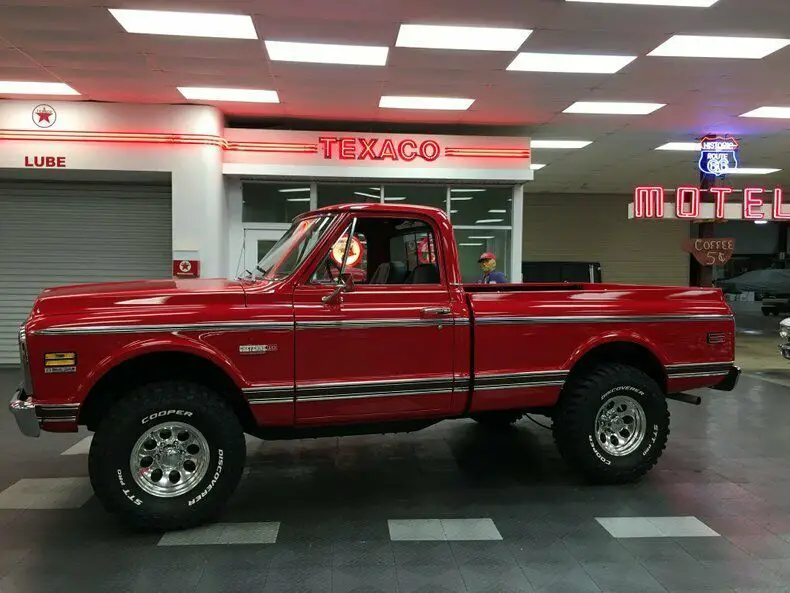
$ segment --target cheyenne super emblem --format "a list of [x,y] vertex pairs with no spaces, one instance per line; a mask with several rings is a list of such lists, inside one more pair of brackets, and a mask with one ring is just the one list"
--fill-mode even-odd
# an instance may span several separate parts
[[264,354],[270,352],[274,352],[278,350],[278,346],[275,344],[265,344],[261,345],[243,345],[239,346],[239,354]]

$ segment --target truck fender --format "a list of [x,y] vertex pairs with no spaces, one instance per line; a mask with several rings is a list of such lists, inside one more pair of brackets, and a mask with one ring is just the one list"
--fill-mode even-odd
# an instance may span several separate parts
[[571,355],[566,364],[566,368],[571,370],[581,358],[594,349],[607,344],[618,343],[629,343],[643,347],[652,353],[664,369],[668,363],[668,358],[660,345],[635,331],[627,330],[615,330],[592,337],[578,346]]
[[169,335],[166,340],[160,337],[136,341],[132,342],[113,352],[101,360],[86,376],[84,380],[78,387],[76,401],[83,401],[98,382],[113,369],[127,361],[147,354],[169,352],[175,352],[193,355],[205,359],[214,364],[227,374],[240,389],[246,384],[239,371],[228,357],[224,353],[208,347],[205,343],[179,335]]

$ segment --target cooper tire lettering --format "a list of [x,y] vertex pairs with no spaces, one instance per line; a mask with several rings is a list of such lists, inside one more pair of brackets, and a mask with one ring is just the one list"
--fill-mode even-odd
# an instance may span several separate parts
[[165,410],[153,413],[146,417],[142,419],[142,424],[146,424],[153,420],[169,415],[173,414],[186,417],[190,417],[194,414],[190,411],[178,410],[171,409],[169,410]]
[[222,449],[218,449],[218,463],[217,468],[210,482],[202,492],[196,497],[188,501],[187,506],[192,506],[204,498],[213,488],[219,479],[222,472],[223,465],[224,453]]
[[588,438],[590,446],[598,459],[602,462],[607,465],[611,465],[612,462],[604,457],[604,456],[597,448],[594,443],[593,437],[589,434]]

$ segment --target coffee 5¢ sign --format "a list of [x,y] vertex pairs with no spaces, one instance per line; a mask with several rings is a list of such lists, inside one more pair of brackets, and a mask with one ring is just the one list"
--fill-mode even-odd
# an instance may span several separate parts
[[699,238],[695,239],[689,239],[684,242],[683,247],[684,251],[691,253],[700,264],[704,266],[723,266],[730,260],[734,252],[735,246],[735,239],[729,238]]

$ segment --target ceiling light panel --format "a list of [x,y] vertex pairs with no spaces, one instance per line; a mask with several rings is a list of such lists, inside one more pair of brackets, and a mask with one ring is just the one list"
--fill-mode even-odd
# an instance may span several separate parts
[[697,142],[670,142],[663,145],[656,147],[655,150],[664,151],[701,151],[701,143]]
[[657,103],[604,102],[576,102],[564,110],[564,113],[577,114],[593,114],[616,115],[647,115],[652,113],[665,106],[665,104]]
[[382,46],[351,45],[276,41],[266,41],[265,43],[270,59],[274,61],[297,62],[349,65],[386,66],[389,48]]
[[623,4],[634,5],[657,6],[690,7],[703,8],[707,8],[712,6],[718,2],[718,0],[565,0],[571,2],[581,2],[607,4]]
[[727,170],[727,175],[766,175],[776,173],[782,170],[781,169],[775,168],[758,168],[741,167],[737,168]]
[[530,166],[531,170],[536,171],[542,169],[547,166],[544,164],[532,163]]
[[764,106],[743,114],[739,117],[761,118],[790,119],[790,107]]
[[16,81],[0,81],[0,94],[50,95],[79,95],[79,93],[68,85],[57,82],[38,82]]
[[382,96],[378,107],[382,108],[432,110],[466,110],[474,103],[474,99],[460,98],[436,97],[398,96]]
[[517,51],[531,34],[533,30],[525,29],[454,26],[433,25],[401,24],[396,44],[397,47],[403,47],[433,49],[498,51]]
[[514,71],[521,71],[567,73],[596,73],[607,74],[616,73],[636,59],[636,56],[589,55],[581,54],[539,53],[522,52],[516,56],[512,63],[508,66],[507,70]]
[[277,92],[272,90],[244,89],[199,87],[178,87],[179,92],[187,99],[192,100],[236,102],[265,103],[279,103],[279,97]]
[[785,47],[790,44],[789,39],[709,36],[675,35],[647,55],[651,56],[670,57],[725,58],[742,59],[761,59]]
[[534,149],[580,149],[590,145],[592,141],[560,140],[536,140],[534,139],[530,141],[530,147]]
[[183,36],[216,38],[257,39],[257,35],[251,16],[245,15],[147,10],[123,9],[112,9],[108,10],[128,33]]

